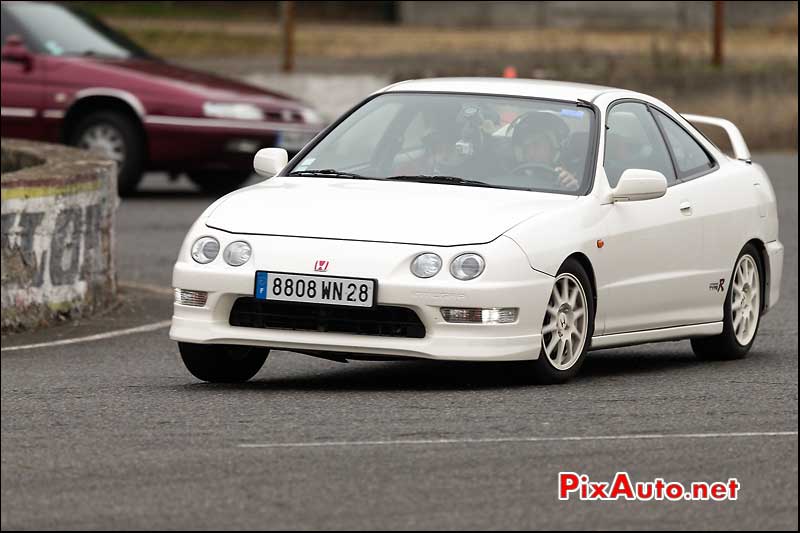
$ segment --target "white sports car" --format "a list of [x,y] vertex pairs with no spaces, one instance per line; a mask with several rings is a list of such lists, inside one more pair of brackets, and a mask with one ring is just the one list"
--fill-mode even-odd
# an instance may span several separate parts
[[[170,337],[176,341],[188,370],[201,381],[246,381],[259,371],[272,347],[339,361],[415,358],[469,361],[524,361],[532,380],[561,383],[578,373],[588,350],[687,338],[700,358],[742,358],[753,345],[761,316],[778,302],[783,260],[774,191],[764,169],[753,162],[738,128],[723,119],[681,115],[651,96],[608,87],[530,80],[463,78],[406,81],[378,91],[322,132],[289,163],[283,149],[263,149],[255,157],[255,171],[270,179],[222,197],[205,210],[188,232],[174,268],[175,305]],[[730,138],[734,156],[728,157],[693,126],[692,122],[722,126]]]

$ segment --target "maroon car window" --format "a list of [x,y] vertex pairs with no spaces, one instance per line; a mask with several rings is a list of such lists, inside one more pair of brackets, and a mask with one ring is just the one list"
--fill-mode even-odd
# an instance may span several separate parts
[[0,22],[2,29],[2,43],[5,43],[6,39],[11,35],[17,35],[22,37],[20,28],[18,24],[11,17],[7,15],[5,7],[3,7],[2,17],[0,17]]
[[[19,24],[26,38],[26,45],[35,52],[58,56],[65,55],[86,55],[117,58],[149,57],[147,53],[127,38],[109,28],[93,17],[85,13],[59,5],[43,2],[21,2],[3,4],[3,19],[10,18],[5,16],[9,12]],[[5,21],[3,30],[5,39]]]

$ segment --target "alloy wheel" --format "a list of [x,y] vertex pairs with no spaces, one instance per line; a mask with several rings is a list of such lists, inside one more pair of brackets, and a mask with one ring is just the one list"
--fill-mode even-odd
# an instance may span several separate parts
[[745,346],[750,343],[756,333],[760,310],[760,282],[758,268],[751,255],[743,255],[738,262],[734,271],[731,300],[731,321],[735,336],[740,345]]
[[125,159],[126,152],[124,139],[121,132],[111,125],[100,123],[92,126],[85,130],[81,136],[78,145],[82,148],[89,150],[97,154],[113,160],[122,165]]
[[578,360],[583,350],[588,330],[587,304],[585,291],[576,277],[569,273],[563,273],[556,278],[547,308],[542,331],[542,344],[544,353],[551,365],[558,370],[566,370],[572,367]]

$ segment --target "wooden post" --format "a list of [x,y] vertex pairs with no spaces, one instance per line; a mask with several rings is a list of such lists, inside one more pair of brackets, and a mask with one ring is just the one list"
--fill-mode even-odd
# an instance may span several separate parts
[[712,66],[721,67],[723,63],[723,44],[724,22],[724,2],[720,0],[716,0],[712,3],[714,4],[713,37],[713,49]]
[[287,0],[281,2],[281,9],[280,13],[282,34],[282,61],[281,70],[286,73],[292,72],[294,68],[294,2]]

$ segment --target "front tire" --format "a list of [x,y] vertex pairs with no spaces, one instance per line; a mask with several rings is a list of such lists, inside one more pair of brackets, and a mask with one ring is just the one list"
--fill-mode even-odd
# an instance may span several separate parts
[[716,336],[691,339],[691,344],[696,357],[705,360],[732,360],[745,358],[754,343],[760,321],[763,298],[763,269],[758,251],[752,244],[748,244],[740,253],[736,262],[726,296],[724,307],[723,332]]
[[257,374],[268,357],[269,349],[249,346],[229,345],[210,345],[179,342],[179,349],[183,362],[191,374],[200,380],[212,383],[238,383],[247,381]]
[[578,374],[583,363],[590,344],[594,328],[594,299],[589,278],[581,264],[573,259],[568,259],[557,273],[545,315],[542,328],[542,345],[538,359],[532,362],[533,379],[542,384],[564,383]]
[[69,144],[92,151],[102,156],[113,160],[117,163],[118,175],[117,181],[119,194],[123,196],[129,195],[135,191],[141,179],[145,158],[145,148],[144,139],[140,129],[131,118],[118,111],[104,110],[91,113],[80,119],[71,130],[68,140]]

